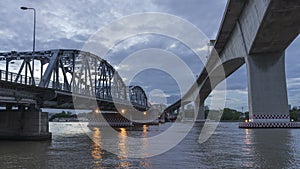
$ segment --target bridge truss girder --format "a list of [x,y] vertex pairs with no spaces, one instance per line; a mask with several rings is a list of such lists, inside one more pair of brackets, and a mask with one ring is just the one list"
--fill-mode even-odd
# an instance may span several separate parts
[[[147,97],[142,88],[138,87],[133,88],[126,86],[122,79],[113,67],[105,60],[91,53],[78,50],[74,50],[56,49],[58,50],[38,51],[34,53],[30,52],[16,52],[0,53],[0,63],[6,63],[1,67],[5,67],[5,71],[0,69],[0,80],[10,82],[26,85],[29,85],[40,88],[47,88],[65,93],[77,94],[86,97],[95,98],[98,100],[106,100],[110,102],[116,100],[120,102],[130,102],[134,105],[147,108]],[[35,70],[31,70],[33,58],[35,63]],[[132,92],[138,92],[134,93],[135,99],[131,97]],[[14,66],[17,61],[21,66]]]

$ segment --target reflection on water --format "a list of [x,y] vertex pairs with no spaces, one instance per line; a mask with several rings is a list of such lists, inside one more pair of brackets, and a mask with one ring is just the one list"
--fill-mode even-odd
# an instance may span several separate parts
[[[145,125],[140,128],[120,128],[116,130],[120,131],[118,133],[118,142],[116,143],[119,151],[118,154],[120,155],[115,155],[114,158],[115,164],[109,164],[111,165],[118,168],[131,168],[133,164],[132,165],[132,161],[128,157],[129,151],[129,147],[133,145],[128,143],[128,134],[127,130],[131,129],[130,134],[131,135],[137,136],[141,136],[146,140],[143,140],[142,148],[143,148],[148,145],[147,144],[146,138],[147,134],[147,128],[149,128]],[[106,133],[106,138],[104,139],[110,138],[114,138],[110,136],[104,131],[108,128],[101,128],[93,127],[95,128],[91,128],[92,143],[91,153],[93,158],[94,164],[93,162],[93,167],[98,168],[105,168],[104,164],[106,159],[104,158],[109,154],[103,149],[102,145],[104,144],[102,141],[103,137],[101,134],[104,129],[103,133]],[[138,165],[148,169],[150,165],[148,160],[144,159],[145,160],[140,160]],[[135,131],[139,131],[139,133],[139,134],[134,135]],[[111,139],[111,144],[113,144],[115,140]],[[106,140],[106,143],[110,141]],[[141,134],[140,132],[141,130],[142,132]]]
[[[143,125],[142,129],[143,127],[142,138],[142,152],[145,152],[147,151],[149,145],[148,144],[148,138],[147,140],[148,134],[148,129],[147,125]],[[143,154],[143,156],[145,156],[148,154],[144,153]],[[142,164],[146,166],[148,164]]]
[[94,128],[93,133],[93,138],[98,141],[96,141],[92,142],[92,147],[91,151],[92,151],[91,153],[93,158],[94,164],[95,167],[98,168],[103,168],[102,163],[102,155],[103,153],[100,146],[101,144],[101,132],[99,128]]
[[256,155],[256,159],[262,168],[283,168],[287,166],[292,163],[292,159],[294,159],[293,154],[293,150],[291,146],[291,130],[281,129],[276,129],[272,130],[268,129],[262,129],[258,130],[252,130],[253,134],[252,141],[255,145],[253,147],[253,151],[254,151]]
[[0,167],[1,169],[8,168],[46,168],[47,164],[47,148],[50,144],[50,142],[15,142],[1,141],[0,144]]
[[[160,155],[149,158],[136,159],[128,158],[128,154],[132,153],[128,147],[133,146],[128,140],[127,136],[142,137],[143,142],[135,147],[142,150],[148,146],[146,138],[156,134],[164,128],[166,124],[159,126],[142,126],[135,128],[123,128],[117,129],[118,142],[111,141],[111,143],[118,147],[119,155],[114,155],[103,149],[104,142],[108,143],[111,136],[104,132],[105,128],[92,128],[87,131],[83,131],[78,123],[50,123],[51,130],[53,133],[53,140],[50,142],[0,142],[0,168],[86,168],[170,168],[299,168],[300,150],[300,134],[298,129],[239,129],[237,123],[221,123],[216,131],[208,141],[202,144],[198,144],[198,139],[201,126],[196,125],[187,136],[179,145],[167,152]],[[92,136],[93,142],[87,135]],[[84,133],[88,131],[88,135]]]
[[[251,139],[251,135],[253,130],[249,129],[245,129],[245,136],[244,147],[242,149],[243,156],[249,156],[253,155],[252,148],[251,148],[253,144]],[[242,167],[246,168],[250,168],[254,166],[255,165],[255,161],[253,160],[251,161],[246,161],[242,163]]]
[[245,129],[245,144],[249,145],[250,143],[249,129]]
[[118,137],[119,137],[119,143],[118,145],[120,152],[119,151],[120,156],[117,156],[121,159],[123,159],[127,157],[128,155],[127,144],[127,133],[125,128],[120,128],[120,133]]
[[128,150],[126,144],[127,146],[127,133],[125,128],[120,128],[120,134],[118,135],[119,139],[119,144],[118,144],[120,152],[119,150],[119,154],[120,154],[118,157],[120,161],[118,168],[119,167],[124,168],[128,168],[130,167],[130,163],[127,161],[126,161],[128,154]]
[[143,129],[142,138],[146,138],[147,136],[147,132],[148,134],[147,129],[147,125],[143,125]]

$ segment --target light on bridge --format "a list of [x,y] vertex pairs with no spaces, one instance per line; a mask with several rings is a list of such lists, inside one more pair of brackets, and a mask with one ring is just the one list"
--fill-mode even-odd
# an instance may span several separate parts
[[100,111],[97,107],[97,109],[95,109],[95,113],[98,114],[100,113]]

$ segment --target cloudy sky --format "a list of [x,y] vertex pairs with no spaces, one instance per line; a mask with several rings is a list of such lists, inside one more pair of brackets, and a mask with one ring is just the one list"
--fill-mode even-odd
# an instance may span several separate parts
[[[0,14],[0,51],[30,51],[32,47],[32,12],[20,10],[20,6],[34,7],[37,11],[36,50],[45,50],[61,48],[66,49],[85,49],[86,45],[95,34],[117,21],[127,16],[139,13],[148,12],[159,12],[174,15],[187,21],[204,33],[208,39],[215,39],[218,31],[227,0],[74,0],[63,0],[65,1],[53,0],[42,1],[36,0],[0,0],[1,9]],[[201,60],[205,57],[207,51],[203,50],[199,53],[201,58],[199,58],[191,48],[177,39],[166,36],[155,34],[136,34],[135,36],[127,37],[113,46],[107,54],[101,56],[118,69],[120,69],[122,61],[128,56],[135,56],[139,54],[147,55],[148,49],[160,49],[163,51],[155,50],[159,56],[168,58],[171,54],[178,56],[183,62],[189,66],[192,76],[197,76],[204,66]],[[146,90],[147,94],[151,93],[168,97],[181,95],[178,91],[180,87],[176,83],[176,78],[165,72],[154,68],[146,71],[139,72],[130,83],[136,85],[140,85]],[[300,40],[298,37],[287,50],[286,57],[286,68],[288,87],[289,103],[295,106],[300,106],[300,62],[298,62]],[[242,110],[248,110],[247,81],[245,65],[243,66],[230,77],[227,80],[227,90],[226,107]],[[174,30],[181,25],[174,22],[172,30]],[[113,39],[114,33],[105,35]],[[132,20],[132,22],[141,22],[138,20]],[[159,64],[166,65],[163,61]],[[122,28],[117,31],[122,32]],[[184,77],[177,77],[181,79]]]

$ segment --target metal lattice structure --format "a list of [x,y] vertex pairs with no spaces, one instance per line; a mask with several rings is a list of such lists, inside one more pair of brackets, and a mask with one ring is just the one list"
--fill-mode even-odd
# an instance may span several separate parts
[[130,90],[130,100],[132,104],[145,105],[147,105],[147,97],[143,89],[139,86],[129,86]]
[[[105,60],[91,53],[78,50],[72,50],[59,49],[55,50],[39,51],[34,53],[30,52],[16,52],[0,53],[0,82],[2,81],[37,87],[38,88],[49,89],[77,94],[84,96],[93,97],[97,99],[111,101],[130,102],[133,104],[147,109],[147,97],[143,89],[138,86],[131,87],[126,86],[122,79],[113,67]],[[31,64],[33,58],[35,63],[35,69],[33,73]],[[17,61],[19,65],[15,66]]]

